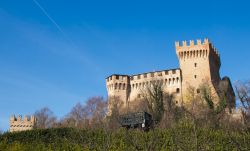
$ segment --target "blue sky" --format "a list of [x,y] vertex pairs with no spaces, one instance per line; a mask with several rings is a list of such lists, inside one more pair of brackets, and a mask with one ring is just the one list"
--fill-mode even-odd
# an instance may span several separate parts
[[221,71],[221,76],[229,75],[232,81],[250,79],[249,61],[250,53],[250,15],[249,11],[250,3],[242,0],[234,1],[227,0],[223,1],[214,0],[206,1],[166,1],[138,1],[122,0],[118,1],[74,0],[69,1],[55,0],[0,0],[0,130],[7,130],[10,114],[30,114],[47,105],[59,118],[67,114],[77,102],[84,102],[88,97],[99,95],[106,97],[105,78],[112,73],[129,74],[179,67],[174,47],[174,41],[196,39],[208,37],[218,49],[221,55],[222,66]]

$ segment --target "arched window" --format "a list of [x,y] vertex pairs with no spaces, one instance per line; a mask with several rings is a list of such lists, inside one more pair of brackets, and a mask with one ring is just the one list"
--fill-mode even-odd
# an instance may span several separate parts
[[125,90],[125,82],[123,85],[123,90]]
[[117,88],[117,83],[115,83],[115,91]]

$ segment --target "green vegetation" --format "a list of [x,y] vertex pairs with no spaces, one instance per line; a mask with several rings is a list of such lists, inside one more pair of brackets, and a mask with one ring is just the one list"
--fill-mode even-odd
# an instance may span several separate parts
[[216,105],[214,103],[210,88],[205,84],[200,87],[199,95],[194,88],[190,86],[188,95],[186,96],[190,103],[185,106],[179,106],[175,105],[175,95],[164,93],[160,83],[156,84],[143,93],[141,100],[136,101],[142,103],[130,111],[145,111],[151,114],[155,120],[154,127],[147,132],[141,131],[137,129],[131,129],[127,130],[120,127],[118,119],[122,113],[119,109],[123,106],[118,98],[113,98],[109,101],[111,109],[111,115],[107,115],[107,101],[100,97],[93,97],[87,100],[86,104],[78,103],[63,119],[58,120],[48,108],[44,108],[36,112],[35,116],[39,119],[35,129],[31,131],[27,131],[11,133],[0,133],[0,151],[48,151],[52,150],[65,151],[75,150],[100,151],[135,151],[139,150],[146,151],[161,151],[165,150],[176,151],[181,150],[188,151],[193,150],[197,151],[206,150],[224,150],[237,151],[250,150],[250,88],[249,83],[237,84],[236,89],[237,95],[242,104],[242,119],[232,119],[227,111],[230,107],[224,94]]
[[[155,129],[148,132],[145,132],[137,130],[129,130],[121,129],[110,131],[103,129],[86,129],[64,128],[40,129],[14,133],[7,133],[0,135],[0,150],[7,151],[9,150],[14,151],[47,150],[45,151],[52,150],[64,151],[75,150],[109,150],[118,151],[131,150],[129,151],[138,150],[158,151],[163,150],[234,150],[249,150],[250,146],[249,142],[250,138],[250,134],[248,130],[242,131],[228,131],[220,129],[198,128],[195,133],[191,122],[184,120],[177,125],[167,129]],[[195,143],[196,138],[198,142]]]

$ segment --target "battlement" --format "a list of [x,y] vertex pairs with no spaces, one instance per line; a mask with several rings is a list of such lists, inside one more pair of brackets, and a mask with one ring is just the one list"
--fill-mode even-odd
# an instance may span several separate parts
[[106,78],[106,82],[122,81],[126,81],[129,80],[129,75],[128,75],[114,74]]
[[203,41],[199,39],[195,42],[194,40],[190,40],[189,43],[186,41],[182,41],[182,43],[181,43],[178,41],[175,42],[176,52],[180,60],[181,59],[186,59],[206,57],[213,56],[211,57],[215,58],[215,59],[219,66],[220,64],[220,55],[218,51],[214,46],[209,40],[208,38],[205,38]]
[[186,40],[181,43],[182,44],[181,46],[179,41],[176,41],[175,44],[176,48],[183,47],[189,47],[198,46],[209,45],[210,43],[209,39],[207,38],[205,38],[203,42],[203,44],[201,40],[202,39],[197,39],[195,44],[194,40],[190,40],[189,43],[189,45]]
[[15,115],[12,115],[10,119],[10,132],[18,131],[22,131],[34,129],[33,128],[36,122],[36,118],[33,116],[24,116],[24,117],[23,119],[21,115],[20,115],[16,117]]
[[35,117],[33,116],[24,116],[24,117],[23,119],[21,115],[20,115],[16,117],[15,115],[12,115],[10,119],[11,122],[19,121],[20,122],[35,122]]
[[172,75],[178,75],[176,76],[180,75],[180,69],[168,69],[170,70],[165,70],[150,72],[144,73],[133,75],[130,76],[130,80],[131,82],[135,80],[145,80],[150,79],[159,78]]

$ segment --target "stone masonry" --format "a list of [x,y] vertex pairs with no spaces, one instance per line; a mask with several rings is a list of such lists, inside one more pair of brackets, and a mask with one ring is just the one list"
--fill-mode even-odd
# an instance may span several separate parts
[[187,101],[185,97],[187,90],[190,86],[194,87],[199,94],[199,86],[204,82],[208,83],[210,87],[215,99],[215,103],[217,103],[220,96],[220,91],[219,89],[220,85],[227,85],[227,101],[230,106],[235,108],[235,95],[229,78],[227,77],[221,78],[219,70],[221,65],[220,56],[219,52],[217,50],[207,38],[203,40],[205,41],[197,40],[198,41],[190,40],[189,44],[187,41],[179,42],[175,42],[176,53],[178,57],[180,68],[159,71],[143,73],[132,75],[126,75],[114,74],[106,78],[106,85],[108,93],[108,98],[114,97],[118,97],[124,103],[124,107],[128,107],[129,103],[134,101],[141,97],[141,93],[143,89],[144,89],[153,82],[162,82],[164,91],[170,93],[174,93],[177,99],[176,104],[181,105],[185,104]]
[[36,122],[36,118],[33,116],[24,116],[23,120],[22,118],[23,117],[19,115],[17,118],[15,115],[12,115],[10,119],[10,132],[20,131],[31,130],[34,128]]

